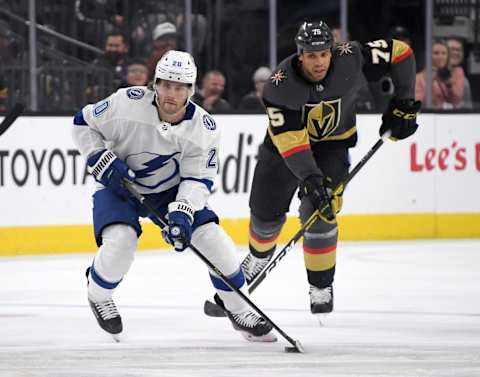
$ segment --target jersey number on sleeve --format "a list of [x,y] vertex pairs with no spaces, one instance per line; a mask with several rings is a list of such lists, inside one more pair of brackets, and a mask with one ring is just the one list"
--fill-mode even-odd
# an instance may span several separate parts
[[385,49],[388,49],[388,43],[384,40],[375,40],[377,41],[368,42],[367,45],[371,47],[372,63],[375,64],[379,64],[381,58],[384,62],[389,63],[390,61],[390,53],[389,51],[385,51]]
[[214,148],[209,151],[207,159],[207,168],[216,168],[217,166],[217,150]]
[[284,125],[285,121],[284,114],[283,116],[282,110],[279,109],[274,107],[267,107],[268,116],[270,120],[270,123],[272,127],[280,127]]

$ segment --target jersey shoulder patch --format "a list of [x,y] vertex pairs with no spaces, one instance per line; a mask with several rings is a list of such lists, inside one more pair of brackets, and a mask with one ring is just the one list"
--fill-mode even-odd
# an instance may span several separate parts
[[354,53],[354,49],[353,45],[349,42],[344,42],[346,43],[341,43],[335,46],[334,51],[340,56],[345,56],[350,55]]
[[95,117],[99,117],[106,112],[110,105],[110,101],[107,99],[105,100],[103,100],[95,104],[93,110],[93,116]]
[[281,62],[265,85],[263,95],[264,99],[273,104],[287,108],[296,110],[301,108],[307,101],[309,96],[310,86],[303,81],[298,75],[293,67],[296,54],[293,54]]
[[137,87],[130,87],[132,88],[128,88],[126,92],[128,98],[135,100],[138,100],[144,97],[145,93],[145,90],[141,88]]
[[274,72],[269,78],[272,84],[276,86],[278,86],[288,78],[287,71],[280,68]]
[[205,114],[202,116],[202,120],[203,124],[207,130],[212,130],[212,131],[216,129],[216,123],[213,118],[209,114]]

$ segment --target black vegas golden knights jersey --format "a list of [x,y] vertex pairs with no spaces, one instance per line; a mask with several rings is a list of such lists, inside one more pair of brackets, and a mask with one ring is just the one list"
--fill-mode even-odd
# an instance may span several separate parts
[[320,82],[309,82],[302,76],[297,54],[291,55],[280,63],[265,86],[263,98],[269,120],[269,127],[264,143],[266,147],[279,153],[284,159],[290,170],[301,180],[309,175],[318,172],[312,152],[319,148],[346,148],[354,146],[357,140],[355,103],[358,92],[362,84],[362,74],[370,81],[377,80],[385,74],[389,72],[396,87],[396,97],[401,98],[415,98],[415,61],[412,51],[408,45],[396,40],[379,40],[362,45],[357,42],[349,42],[338,45],[332,49],[332,60],[327,76]]

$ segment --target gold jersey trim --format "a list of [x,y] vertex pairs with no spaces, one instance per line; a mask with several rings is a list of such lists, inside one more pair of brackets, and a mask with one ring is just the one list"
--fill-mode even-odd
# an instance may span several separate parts
[[297,148],[297,147],[310,144],[306,129],[291,131],[289,131],[275,135],[273,133],[269,127],[268,129],[269,134],[273,142],[279,151],[282,155],[293,149]]

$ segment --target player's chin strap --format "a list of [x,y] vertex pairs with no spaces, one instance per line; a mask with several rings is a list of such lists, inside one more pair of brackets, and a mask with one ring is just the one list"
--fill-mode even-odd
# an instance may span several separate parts
[[[267,264],[263,270],[250,284],[248,288],[249,293],[252,293],[257,287],[276,266],[279,261],[290,251],[304,234],[319,218],[323,218],[321,214],[325,208],[315,210],[312,214],[292,238],[276,256]],[[364,156],[348,174],[344,180],[330,193],[330,199],[336,195],[341,195],[343,192],[346,186],[358,173],[391,135],[391,131],[386,131],[381,137]],[[206,315],[214,317],[223,317],[225,314],[222,308],[208,300],[206,300],[204,304],[204,311]]]
[[[211,261],[192,244],[190,243],[188,247],[216,274],[220,277],[222,281],[246,303],[269,323],[270,323],[272,327],[276,329],[279,334],[292,345],[293,349],[297,352],[304,352],[303,347],[299,341],[291,338],[256,306],[250,299],[231,282],[229,278],[222,273]],[[161,214],[154,205],[150,203],[148,199],[138,192],[130,181],[124,179],[124,184],[128,191],[158,220],[162,230],[166,229],[168,227],[167,223]]]

